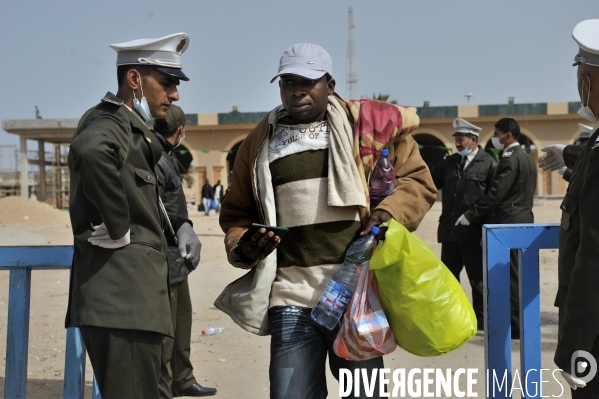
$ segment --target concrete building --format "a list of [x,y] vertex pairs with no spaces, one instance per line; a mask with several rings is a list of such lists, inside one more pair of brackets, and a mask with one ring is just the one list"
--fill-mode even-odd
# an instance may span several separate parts
[[[540,155],[540,148],[554,143],[573,143],[579,134],[577,123],[586,123],[576,112],[580,106],[579,102],[485,105],[470,105],[417,108],[421,119],[420,127],[412,134],[420,145],[422,155],[429,166],[435,165],[449,152],[454,150],[452,120],[458,116],[482,128],[479,142],[485,148],[491,148],[490,139],[493,134],[494,123],[502,117],[511,117],[518,121],[523,135],[520,142],[529,152],[535,163]],[[229,173],[235,160],[235,154],[241,143],[252,128],[265,116],[268,112],[247,113],[234,110],[228,113],[198,114],[187,114],[186,139],[182,146],[175,151],[183,172],[188,171],[188,184],[185,188],[188,201],[197,203],[201,202],[200,189],[207,178],[212,185],[219,180],[226,187]],[[20,167],[23,171],[28,169],[27,148],[28,139],[41,143],[52,143],[58,147],[68,145],[77,125],[78,119],[33,119],[29,120],[6,120],[1,123],[4,130],[20,136]],[[537,190],[537,196],[563,196],[567,185],[559,174],[539,171]],[[28,192],[26,175],[21,174],[21,193],[26,197]],[[41,183],[37,197],[45,200],[46,183]],[[44,154],[42,150],[36,163],[40,164],[40,172],[44,171]],[[64,177],[59,176],[55,181],[60,184],[64,187]],[[58,162],[57,167],[62,167],[63,176],[65,164]],[[39,177],[41,182],[46,182],[46,178]]]

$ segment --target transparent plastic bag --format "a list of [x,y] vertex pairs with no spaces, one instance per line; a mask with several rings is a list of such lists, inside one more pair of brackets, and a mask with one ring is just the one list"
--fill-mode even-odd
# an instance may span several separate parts
[[358,277],[353,295],[348,306],[347,310],[343,316],[339,330],[333,346],[334,352],[342,358],[355,361],[366,360],[393,352],[397,346],[385,314],[380,303],[377,282],[374,273],[368,269],[368,261],[357,267]]

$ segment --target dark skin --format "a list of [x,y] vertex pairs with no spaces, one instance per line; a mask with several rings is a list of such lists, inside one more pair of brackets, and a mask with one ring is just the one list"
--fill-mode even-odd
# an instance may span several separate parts
[[133,68],[127,71],[123,85],[119,89],[116,96],[124,101],[129,108],[134,109],[133,102],[133,91],[137,98],[141,100],[143,87],[143,94],[146,98],[151,115],[157,119],[164,119],[168,109],[173,102],[179,100],[179,95],[177,87],[180,82],[178,78],[164,74],[153,69],[151,69],[149,74],[142,75],[137,69]]
[[[335,87],[335,79],[327,80],[326,75],[316,80],[307,79],[296,75],[281,75],[279,82],[280,94],[283,106],[289,112],[289,116],[281,120],[281,123],[290,124],[306,124],[323,120],[326,116],[329,95],[333,95]],[[237,248],[238,253],[245,261],[252,262],[264,259],[278,247],[281,241],[280,237],[271,231],[262,228],[246,241],[239,241]],[[360,234],[360,236],[367,235],[370,231],[371,227],[386,222],[393,217],[384,210],[374,210],[371,215],[367,225]]]

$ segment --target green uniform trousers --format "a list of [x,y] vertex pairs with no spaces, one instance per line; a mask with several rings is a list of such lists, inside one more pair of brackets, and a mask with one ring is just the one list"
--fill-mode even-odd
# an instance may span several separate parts
[[168,378],[172,392],[177,392],[183,390],[197,382],[193,374],[193,367],[190,361],[190,351],[192,320],[192,307],[188,281],[186,280],[176,283],[170,285],[170,296],[175,339],[165,336],[163,340],[163,351],[168,371]]
[[90,326],[81,326],[80,331],[103,399],[171,399],[172,395],[167,380],[168,375],[162,351],[163,334],[147,331],[118,329]]

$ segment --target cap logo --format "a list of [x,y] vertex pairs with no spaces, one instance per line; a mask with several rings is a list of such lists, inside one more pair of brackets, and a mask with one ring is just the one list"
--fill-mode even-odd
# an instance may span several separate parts
[[307,61],[307,64],[314,64],[314,62],[312,61]]
[[186,43],[186,39],[183,39],[179,44],[176,49],[177,54],[178,53],[181,52],[181,51],[185,45]]

